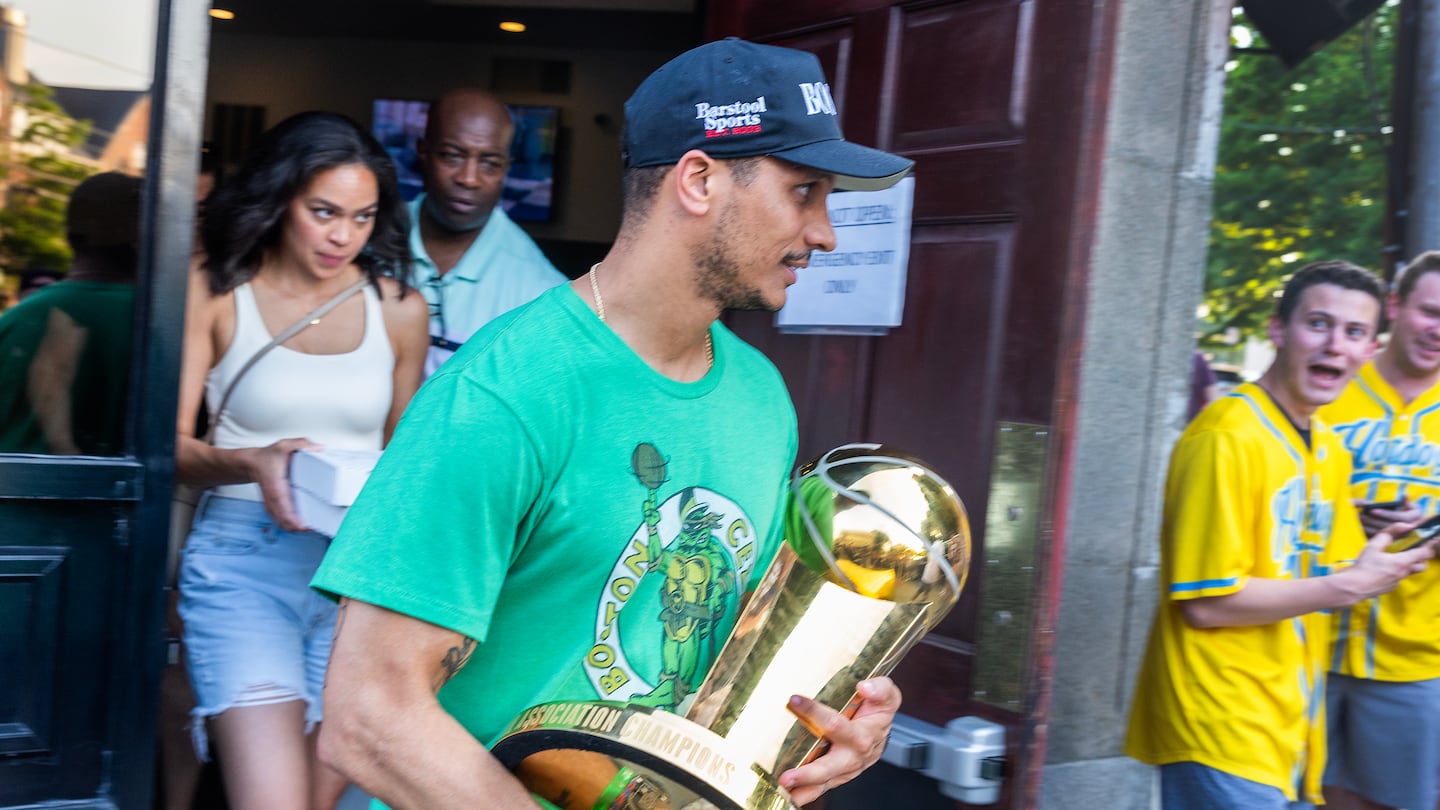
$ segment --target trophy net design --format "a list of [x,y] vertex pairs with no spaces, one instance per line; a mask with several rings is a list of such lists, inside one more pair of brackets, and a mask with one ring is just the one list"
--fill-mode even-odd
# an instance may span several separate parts
[[970,561],[970,533],[965,508],[952,488],[922,462],[890,447],[853,443],[835,449],[798,469],[785,517],[785,542],[739,617],[724,648],[681,715],[621,701],[591,701],[542,704],[521,713],[491,751],[540,797],[565,797],[569,807],[655,809],[788,810],[794,806],[777,781],[780,774],[821,754],[824,743],[786,708],[791,695],[802,694],[848,714],[857,706],[856,686],[861,680],[889,673],[909,649],[947,614],[963,590]]

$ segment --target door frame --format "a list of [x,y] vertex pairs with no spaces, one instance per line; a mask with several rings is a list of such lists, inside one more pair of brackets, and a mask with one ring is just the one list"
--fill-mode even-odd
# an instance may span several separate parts
[[202,145],[210,27],[209,4],[175,0],[159,0],[150,132],[141,224],[141,266],[150,268],[137,291],[135,311],[135,363],[132,369],[130,408],[133,456],[141,468],[141,496],[133,513],[134,528],[124,585],[128,610],[116,610],[114,675],[108,690],[115,706],[109,735],[115,751],[114,796],[121,807],[149,807],[154,789],[155,721],[167,645],[163,637],[164,584],[174,472],[175,430],[187,285],[194,233],[196,179]]
[[132,326],[134,337],[128,400],[126,456],[114,458],[0,455],[0,500],[111,502],[117,506],[112,535],[121,569],[111,579],[115,599],[104,620],[108,639],[95,670],[109,675],[97,688],[103,693],[105,762],[95,798],[66,806],[143,808],[151,805],[154,791],[154,753],[158,687],[166,653],[162,630],[170,495],[173,485],[176,412],[186,286],[193,234],[195,185],[200,153],[209,42],[209,4],[174,0],[157,0],[147,161],[143,181],[138,278]]

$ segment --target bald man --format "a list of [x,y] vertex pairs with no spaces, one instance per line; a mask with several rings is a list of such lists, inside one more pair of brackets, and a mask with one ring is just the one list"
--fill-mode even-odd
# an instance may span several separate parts
[[417,285],[431,306],[431,346],[424,370],[427,378],[485,323],[566,280],[529,237],[497,205],[509,165],[513,123],[507,108],[487,91],[463,87],[445,93],[430,107],[425,135],[416,145],[425,192],[412,203],[411,252],[415,261]]

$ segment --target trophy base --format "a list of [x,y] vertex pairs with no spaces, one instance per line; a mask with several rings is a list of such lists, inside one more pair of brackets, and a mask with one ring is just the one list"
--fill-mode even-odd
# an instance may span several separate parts
[[787,793],[759,765],[744,760],[724,738],[689,720],[659,709],[609,701],[543,703],[522,713],[491,748],[492,755],[526,782],[524,761],[533,755],[546,753],[547,781],[564,780],[554,767],[566,751],[573,752],[578,771],[586,768],[586,758],[599,753],[644,777],[666,795],[641,806],[690,810],[714,807],[720,810],[796,810]]

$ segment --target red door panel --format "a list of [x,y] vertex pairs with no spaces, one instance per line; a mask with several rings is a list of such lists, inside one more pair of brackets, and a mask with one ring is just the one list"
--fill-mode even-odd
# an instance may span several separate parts
[[917,162],[914,171],[917,178],[914,200],[914,214],[917,231],[928,224],[961,221],[1013,221],[1018,214],[1021,205],[1019,179],[1021,152],[1020,144],[1014,142],[972,148],[909,154]]
[[[1009,253],[1009,228],[1000,226],[917,228],[910,258],[904,324],[883,339],[875,339],[875,357],[869,381],[871,404],[865,438],[892,444],[926,459],[954,487],[966,505],[975,541],[974,560],[983,560],[985,502],[988,491],[992,436],[994,380],[998,373],[1002,334],[995,313],[1003,312],[1005,262]],[[971,580],[959,603],[931,635],[973,645],[981,569],[972,565]],[[901,667],[926,667],[918,660],[907,660]],[[967,682],[951,681],[947,688],[956,688]]]
[[1023,119],[1024,65],[1017,60],[1027,37],[1027,4],[1014,0],[954,4],[903,13],[897,40],[894,122],[894,149],[954,148],[963,145],[1018,138]]

